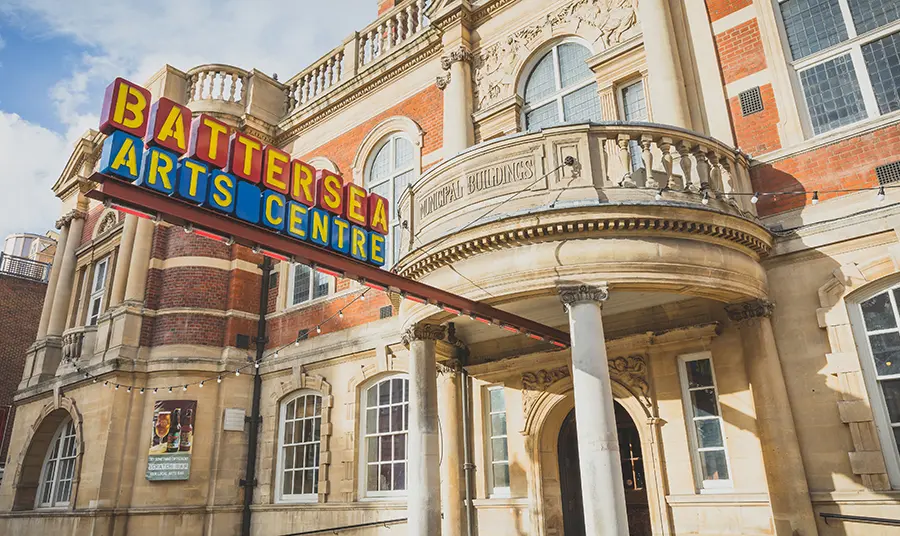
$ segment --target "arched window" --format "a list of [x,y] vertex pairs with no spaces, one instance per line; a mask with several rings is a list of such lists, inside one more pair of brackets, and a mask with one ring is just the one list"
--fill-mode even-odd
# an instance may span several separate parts
[[388,136],[382,141],[373,153],[366,168],[365,185],[370,191],[384,197],[389,200],[389,206],[392,213],[389,218],[392,224],[388,238],[386,261],[386,266],[392,266],[399,258],[400,234],[400,220],[395,217],[396,211],[396,203],[407,186],[413,183],[417,175],[417,165],[415,161],[415,149],[413,144],[404,134],[396,133]]
[[867,388],[890,479],[894,488],[900,488],[900,308],[900,286],[895,286],[860,302],[858,306],[850,308]]
[[597,86],[593,73],[586,63],[586,59],[591,55],[591,51],[586,47],[576,42],[563,42],[554,46],[539,59],[534,64],[527,78],[524,89],[524,114],[526,129],[536,130],[566,122],[584,122],[601,120],[602,116]]
[[322,411],[322,397],[318,394],[310,392],[303,392],[281,403],[278,457],[278,499],[282,502],[315,500],[318,492]]
[[67,418],[59,425],[52,439],[42,467],[36,502],[36,507],[57,507],[66,506],[70,501],[77,454],[76,444],[75,425],[71,418]]
[[408,378],[404,375],[383,379],[365,389],[362,394],[362,437],[360,458],[362,466],[363,491],[366,496],[382,496],[395,495],[406,490],[407,484],[407,441],[408,419],[409,384]]

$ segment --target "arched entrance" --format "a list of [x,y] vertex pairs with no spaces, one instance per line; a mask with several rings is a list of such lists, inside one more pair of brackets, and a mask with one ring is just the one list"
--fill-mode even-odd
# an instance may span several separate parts
[[[615,407],[615,416],[617,425],[628,518],[630,536],[648,536],[652,534],[644,473],[643,457],[638,429],[629,415],[617,401]],[[575,412],[573,408],[564,420],[560,430],[557,442],[564,531],[564,536],[585,536],[584,520],[579,465]]]

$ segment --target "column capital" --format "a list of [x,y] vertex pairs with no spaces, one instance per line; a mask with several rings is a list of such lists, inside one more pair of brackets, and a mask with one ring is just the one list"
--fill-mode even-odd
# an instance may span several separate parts
[[600,286],[590,285],[566,285],[558,287],[558,292],[562,303],[567,307],[582,302],[596,302],[601,303],[608,299],[608,288],[604,285]]
[[76,219],[85,219],[87,215],[84,211],[77,209],[72,209],[56,221],[55,225],[57,229],[61,229],[65,226],[69,224]]
[[444,340],[446,333],[446,327],[440,325],[421,323],[408,327],[404,332],[402,338],[404,344],[408,346],[411,341],[422,340]]
[[447,54],[441,57],[441,65],[444,71],[448,71],[453,63],[460,62],[471,63],[473,58],[472,53],[469,48],[464,45],[459,45]]
[[775,304],[765,299],[758,299],[745,302],[727,305],[725,310],[730,320],[734,322],[738,322],[756,318],[769,317],[774,313]]

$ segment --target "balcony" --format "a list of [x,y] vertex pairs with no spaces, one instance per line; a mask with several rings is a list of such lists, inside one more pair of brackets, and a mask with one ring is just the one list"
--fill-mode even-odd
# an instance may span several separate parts
[[42,282],[47,282],[49,277],[50,268],[50,264],[32,260],[28,258],[15,256],[0,252],[0,274],[4,274],[19,278]]
[[97,326],[80,326],[66,330],[62,336],[62,359],[63,363],[75,363],[83,357],[90,358],[93,354],[93,350],[95,345]]

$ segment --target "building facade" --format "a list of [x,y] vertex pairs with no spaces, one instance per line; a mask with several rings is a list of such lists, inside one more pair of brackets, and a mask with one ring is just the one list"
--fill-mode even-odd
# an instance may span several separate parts
[[[0,497],[0,531],[4,534],[240,534],[246,489],[253,535],[310,533],[488,535],[889,535],[898,528],[824,515],[900,519],[900,208],[891,187],[900,177],[900,7],[888,0],[477,0],[386,0],[378,19],[284,82],[257,70],[206,64],[185,72],[166,65],[145,84],[155,98],[165,96],[389,198],[394,209],[387,259],[392,271],[568,332],[573,345],[563,349],[496,324],[283,261],[262,285],[259,253],[118,212],[88,199],[104,136],[91,130],[79,142],[54,188],[64,207],[44,305],[16,397],[17,412]],[[173,422],[190,441],[188,478],[160,482],[154,456],[184,453],[172,444]],[[245,483],[253,386],[257,371],[262,380],[256,483]],[[261,301],[266,301],[268,341],[258,368],[251,357]],[[190,418],[164,407],[192,403]]]

